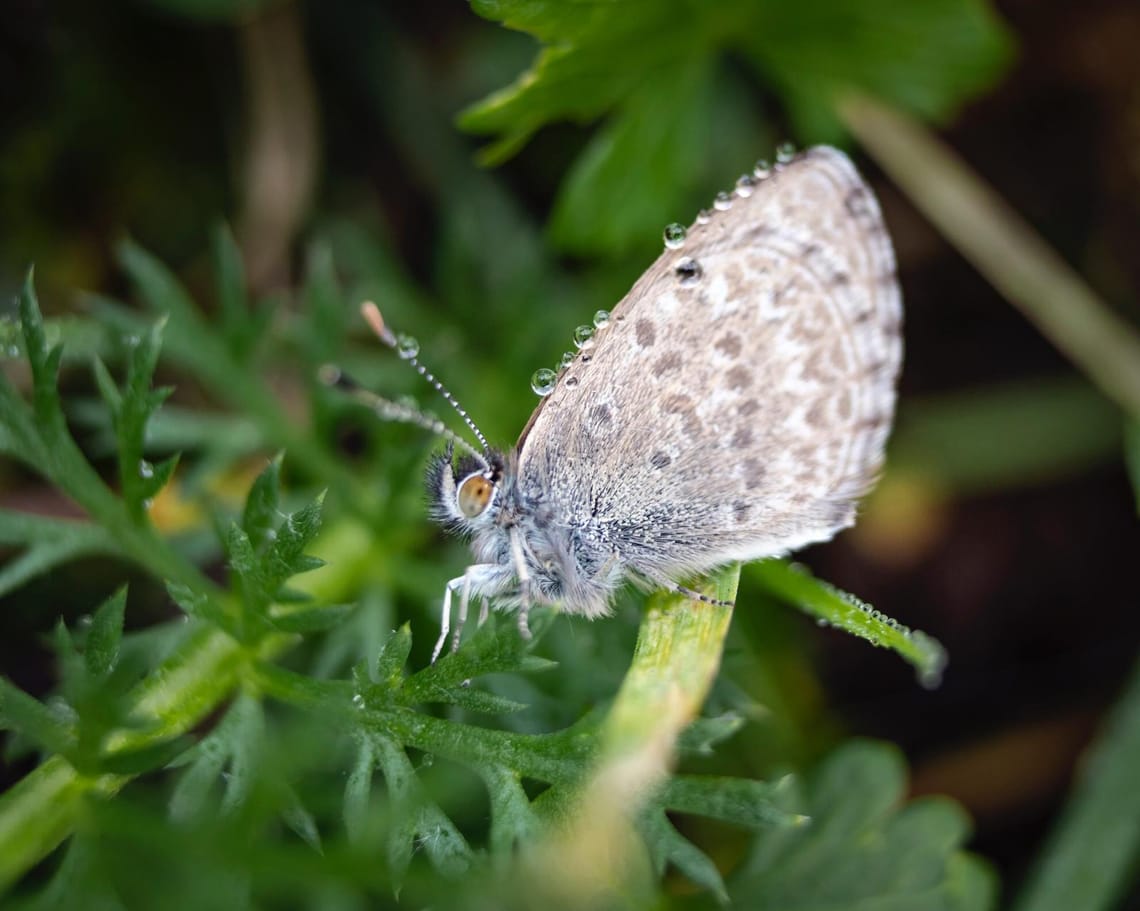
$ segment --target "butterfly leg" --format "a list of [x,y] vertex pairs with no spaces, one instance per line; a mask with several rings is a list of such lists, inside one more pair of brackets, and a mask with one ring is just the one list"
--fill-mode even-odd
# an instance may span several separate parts
[[532,638],[528,623],[528,614],[532,602],[531,587],[531,579],[524,556],[520,534],[513,526],[510,530],[510,542],[513,561],[520,588],[520,595],[522,602],[518,611],[518,626],[520,637],[527,642]]
[[463,586],[459,591],[459,615],[455,627],[455,631],[451,636],[451,651],[455,652],[459,651],[459,636],[463,636],[463,628],[467,623],[467,604],[471,603],[471,572],[463,572]]
[[682,594],[692,599],[717,606],[726,607],[734,607],[735,601],[726,601],[713,598],[675,583],[671,583],[666,586],[667,590],[675,593]]
[[448,637],[451,621],[451,605],[453,590],[465,581],[466,574],[449,580],[445,587],[440,624],[440,633],[431,655],[430,663],[434,664],[438,658]]
[[727,607],[734,607],[735,601],[726,601],[710,597],[681,585],[664,575],[640,569],[635,572],[655,588],[677,594],[682,594],[691,599],[716,606]]
[[486,597],[481,600],[481,607],[479,616],[477,622],[477,627],[482,627],[488,618],[490,606],[489,601]]
[[466,569],[462,576],[451,579],[446,585],[441,614],[440,633],[431,656],[431,663],[435,663],[442,651],[451,630],[451,607],[453,595],[457,590],[460,595],[460,602],[456,628],[452,638],[452,651],[457,650],[459,641],[466,618],[472,589],[487,591],[489,586],[497,589],[501,584],[497,578],[501,573],[501,568],[496,564],[474,564]]

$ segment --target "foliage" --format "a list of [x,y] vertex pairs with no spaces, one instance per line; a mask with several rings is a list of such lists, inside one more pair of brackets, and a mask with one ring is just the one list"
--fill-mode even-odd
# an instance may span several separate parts
[[[217,331],[204,322],[176,279],[133,244],[123,247],[123,262],[149,306],[162,317],[148,328],[114,301],[98,301],[102,320],[123,327],[123,382],[96,356],[92,366],[115,443],[118,492],[104,483],[73,440],[57,390],[61,345],[49,345],[30,277],[21,296],[21,327],[33,382],[28,403],[4,380],[5,451],[64,490],[89,518],[43,525],[24,559],[24,577],[72,557],[64,543],[86,536],[163,582],[189,623],[156,641],[149,632],[123,634],[128,592],[116,592],[77,632],[58,625],[54,642],[62,674],[58,696],[43,704],[6,681],[0,691],[0,722],[45,761],[0,801],[0,836],[6,833],[2,879],[10,881],[67,836],[95,800],[95,827],[73,843],[48,892],[95,895],[123,888],[112,872],[92,860],[105,850],[104,838],[131,840],[149,824],[134,822],[134,788],[109,804],[135,777],[170,767],[166,813],[175,825],[211,829],[227,818],[261,828],[276,819],[314,850],[322,853],[331,827],[349,854],[383,843],[386,869],[358,886],[437,888],[412,862],[418,852],[443,877],[476,876],[492,894],[512,875],[509,859],[573,810],[577,796],[608,756],[601,713],[589,713],[563,730],[528,734],[489,727],[472,719],[527,711],[525,702],[476,682],[555,668],[506,623],[488,622],[460,651],[412,674],[405,671],[413,643],[408,624],[386,637],[369,636],[375,651],[357,647],[349,675],[322,679],[278,663],[303,640],[371,626],[367,605],[337,606],[322,596],[341,581],[305,586],[302,579],[325,565],[310,553],[322,533],[323,493],[290,509],[281,500],[282,457],[272,458],[252,483],[240,509],[215,505],[216,552],[229,568],[229,584],[222,588],[201,573],[151,520],[158,499],[172,495],[178,456],[152,461],[146,431],[170,389],[151,387],[164,331],[172,340],[167,354],[242,410],[259,427],[258,448],[283,445],[339,494],[340,522],[352,527],[367,510],[367,498],[352,494],[358,483],[314,437],[295,447],[301,432],[248,373],[238,389],[239,355],[250,336],[236,263],[229,240],[221,233],[215,251],[221,293],[236,299]],[[721,899],[732,893],[713,861],[675,828],[666,811],[712,816],[769,838],[782,827],[808,825],[793,800],[778,807],[772,795],[787,789],[744,779],[677,775],[636,805],[651,864],[659,875],[670,864]],[[317,815],[297,778],[302,769],[274,767],[268,700],[303,711],[335,747],[317,760],[351,769],[342,799],[341,825]],[[481,779],[490,800],[491,827],[485,848],[475,846],[418,775],[408,749],[464,766]],[[710,640],[658,609],[646,616],[639,659],[653,653],[655,621],[680,639],[666,650],[665,681],[710,661],[706,682],[693,687],[695,713],[717,663],[727,618]],[[780,592],[849,625],[850,601],[829,604],[830,591],[800,574],[801,590]],[[638,696],[619,696],[610,719],[633,714],[662,724],[654,703],[630,702],[661,690],[658,682]],[[736,729],[709,719],[686,736],[705,751]],[[910,654],[891,622],[857,612],[922,667],[939,658]],[[197,741],[189,732],[228,703],[221,718]],[[683,599],[679,614],[708,619],[715,614]],[[547,613],[534,624],[539,642],[555,618]],[[351,562],[351,551],[329,547],[330,559]],[[8,536],[18,541],[19,516],[8,516]],[[210,435],[194,441],[215,462]],[[371,784],[376,769],[387,786],[378,798]],[[697,643],[699,653],[682,661],[677,650]],[[264,885],[248,880],[241,888],[256,896]],[[625,686],[637,692],[637,660]],[[325,527],[326,541],[338,541],[338,528]],[[629,725],[622,723],[618,742],[629,740]],[[375,835],[374,813],[383,821],[383,835]],[[450,705],[449,717],[425,710]],[[536,800],[524,783],[543,787]]]
[[[421,434],[384,424],[316,381],[319,365],[335,359],[366,385],[394,395],[423,392],[413,374],[356,339],[355,302],[373,296],[396,326],[423,330],[493,439],[508,439],[526,417],[525,375],[557,354],[555,335],[620,292],[626,265],[563,271],[495,179],[466,167],[454,138],[419,128],[438,101],[414,63],[394,78],[370,68],[365,82],[439,204],[440,240],[426,291],[406,274],[385,231],[331,218],[316,227],[298,292],[251,295],[238,246],[226,228],[213,235],[210,280],[189,269],[186,285],[156,256],[130,240],[118,247],[132,302],[88,295],[83,317],[44,321],[29,274],[4,342],[27,360],[0,381],[0,451],[75,505],[81,519],[0,510],[0,543],[19,551],[0,573],[0,592],[12,594],[96,556],[135,581],[84,601],[92,615],[57,624],[50,643],[59,667],[57,688],[41,701],[0,677],[0,724],[11,760],[36,765],[0,798],[0,888],[11,907],[473,907],[690,906],[980,909],[993,907],[997,887],[985,864],[961,849],[969,834],[963,812],[946,800],[905,800],[905,769],[892,747],[865,742],[830,743],[825,757],[799,742],[775,763],[731,755],[732,741],[763,708],[724,682],[713,684],[730,618],[684,599],[624,597],[615,619],[592,625],[537,611],[531,643],[496,616],[435,665],[426,665],[441,585],[463,561],[460,549],[428,535],[420,504]],[[532,34],[544,44],[532,71],[463,115],[465,128],[498,135],[485,157],[500,161],[554,120],[609,118],[574,161],[554,208],[553,237],[566,248],[614,257],[643,244],[753,158],[760,143],[750,79],[779,94],[800,139],[837,139],[833,95],[856,85],[934,119],[991,83],[1008,55],[1008,39],[983,5],[964,1],[724,5],[712,10],[676,1],[658,4],[472,3],[477,14]],[[1046,435],[972,450],[973,437],[1000,432],[1007,414],[1055,413],[1059,397],[1000,392],[980,403],[965,434],[934,403],[904,419],[903,467],[951,466],[948,483],[974,489],[1098,458],[1120,438],[1101,400],[1075,381],[1060,402],[1092,430],[1058,452]],[[898,653],[931,685],[946,662],[942,648],[792,565],[774,561],[749,570],[738,599],[743,609],[780,601]],[[1104,752],[1109,792],[1088,796],[1078,833],[1111,819],[1135,727],[1124,721]],[[241,23],[266,2],[157,0],[153,6],[191,19]],[[788,705],[803,673],[783,675],[769,653],[758,668],[774,680],[769,709]],[[59,393],[89,363],[96,402]],[[378,38],[356,65],[382,68],[401,58]],[[480,330],[480,345],[461,346],[456,328],[466,321]],[[158,622],[148,587],[166,592]],[[708,584],[735,592],[735,572]],[[748,77],[725,64],[726,54],[744,60]],[[373,27],[385,14],[359,11]]]

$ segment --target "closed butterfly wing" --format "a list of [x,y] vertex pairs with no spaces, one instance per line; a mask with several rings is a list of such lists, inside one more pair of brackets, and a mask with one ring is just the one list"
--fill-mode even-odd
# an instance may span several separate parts
[[776,555],[828,537],[853,522],[855,502],[875,481],[893,416],[896,378],[901,359],[901,304],[892,249],[874,197],[845,154],[820,146],[798,156],[690,230],[681,249],[666,250],[611,313],[611,320],[565,371],[520,438],[518,481],[521,492],[543,499],[570,527],[586,565],[613,558],[651,580],[674,579],[728,562]]

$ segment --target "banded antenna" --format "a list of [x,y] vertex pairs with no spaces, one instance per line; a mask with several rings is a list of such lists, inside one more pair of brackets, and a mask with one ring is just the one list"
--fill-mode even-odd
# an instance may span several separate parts
[[[397,351],[398,355],[409,364],[440,393],[462,419],[483,447],[484,457],[489,451],[489,446],[485,437],[464,409],[446,387],[423,365],[418,361],[415,350],[410,350],[401,344],[401,340],[396,337],[387,326],[376,304],[371,301],[365,301],[361,306],[361,314],[376,336],[385,344]],[[481,461],[487,462],[482,456]]]
[[335,365],[327,364],[319,368],[318,377],[325,385],[343,390],[385,420],[414,424],[446,439],[477,459],[488,471],[490,466],[483,454],[436,418],[409,406],[386,399],[364,388]]

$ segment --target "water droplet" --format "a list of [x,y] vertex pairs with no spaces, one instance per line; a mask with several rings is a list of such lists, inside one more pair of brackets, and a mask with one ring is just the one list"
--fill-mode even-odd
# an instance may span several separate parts
[[140,343],[140,338],[136,335],[129,335],[124,338],[124,342],[128,347],[132,348],[137,347]]
[[758,180],[762,180],[770,176],[771,168],[770,162],[766,159],[759,159],[754,166],[753,175]]
[[146,479],[154,478],[154,470],[153,465],[144,459],[139,461],[138,466],[138,473],[141,478]]
[[600,329],[609,324],[611,316],[608,310],[601,309],[594,314],[593,323],[596,328]]
[[567,387],[576,387],[579,383],[579,377],[572,375],[567,377],[565,382]]
[[737,196],[744,198],[751,196],[754,191],[757,182],[755,177],[750,174],[744,174],[737,180],[735,191]]
[[717,193],[714,199],[714,208],[718,210],[723,211],[730,209],[733,203],[732,196],[727,192],[724,191]]
[[419,342],[412,336],[402,334],[397,337],[397,354],[403,359],[410,359],[417,356],[420,349]]
[[776,150],[776,155],[777,163],[782,164],[787,164],[796,156],[796,148],[794,144],[790,142],[780,143]]
[[827,618],[823,617],[816,617],[816,626],[823,628],[830,627],[831,623]]
[[277,540],[277,533],[276,529],[268,529],[265,533],[265,537],[267,541],[271,542]]
[[365,700],[362,694],[358,693],[352,697],[352,703],[355,708],[360,709],[365,709]]
[[589,347],[593,344],[594,336],[596,331],[594,327],[589,325],[581,325],[575,329],[573,337],[574,344],[579,348]]
[[548,368],[540,368],[533,373],[531,380],[531,388],[537,395],[545,397],[553,392],[556,385],[557,375],[555,371]]
[[679,262],[675,268],[675,273],[678,277],[679,283],[682,287],[691,287],[699,283],[703,275],[703,270],[699,262],[694,259],[686,257]]
[[562,370],[568,368],[575,358],[576,353],[567,351],[561,357],[559,363],[559,369]]
[[434,763],[434,754],[425,752],[421,759],[420,768],[430,768]]
[[592,361],[592,355],[583,352],[580,359],[582,364],[588,363]]
[[712,212],[707,209],[702,209],[697,213],[696,222],[700,225],[704,225],[708,224],[712,216]]
[[146,498],[143,502],[143,508],[148,511],[153,508],[154,502],[153,498]]
[[687,232],[684,226],[678,223],[670,223],[664,230],[663,235],[665,246],[669,249],[677,249],[683,246]]

